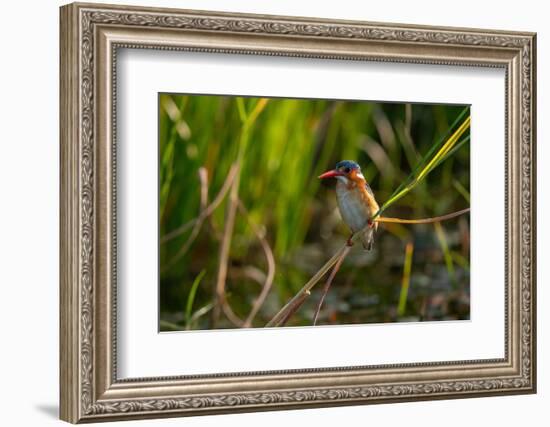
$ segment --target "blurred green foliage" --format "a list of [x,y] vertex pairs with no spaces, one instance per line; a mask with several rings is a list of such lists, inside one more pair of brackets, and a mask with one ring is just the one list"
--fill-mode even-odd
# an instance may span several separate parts
[[[350,235],[338,214],[333,183],[322,183],[316,177],[342,159],[357,160],[380,205],[400,186],[422,157],[443,136],[465,106],[405,104],[322,100],[241,98],[237,97],[163,94],[159,98],[159,147],[160,289],[161,330],[208,329],[213,325],[212,308],[216,305],[215,290],[220,261],[220,244],[226,223],[229,196],[197,227],[195,240],[189,240],[202,208],[213,201],[223,187],[233,164],[239,159],[238,196],[246,208],[248,218],[238,211],[231,240],[226,287],[227,303],[238,318],[245,319],[259,294],[268,267],[257,232],[262,231],[275,256],[276,272],[272,288],[253,321],[252,326],[264,326],[281,306],[295,294]],[[357,244],[343,264],[325,301],[318,324],[336,324],[469,318],[469,219],[467,215],[443,223],[419,225],[380,224],[374,251],[366,252]],[[464,143],[413,190],[384,212],[384,216],[407,218],[434,217],[469,206],[470,169],[469,143]],[[289,320],[288,325],[310,325],[318,296],[314,291],[308,302]],[[405,247],[409,242],[414,246],[405,302],[402,289]],[[236,327],[223,313],[214,323],[216,328]],[[186,225],[185,232],[169,239],[165,237]],[[202,167],[203,174],[202,197],[199,171]]]

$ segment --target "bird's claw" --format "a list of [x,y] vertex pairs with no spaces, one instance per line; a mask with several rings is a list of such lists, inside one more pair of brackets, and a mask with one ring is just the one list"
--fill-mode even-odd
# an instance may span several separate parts
[[352,235],[347,239],[346,244],[347,246],[352,247],[354,244],[353,240],[351,239],[353,239],[353,235]]

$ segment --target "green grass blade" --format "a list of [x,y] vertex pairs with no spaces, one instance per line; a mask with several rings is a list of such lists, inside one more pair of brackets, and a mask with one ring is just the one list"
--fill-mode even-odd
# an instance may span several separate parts
[[197,289],[200,283],[206,272],[206,270],[202,270],[196,277],[191,287],[188,298],[187,298],[185,314],[186,324],[190,321],[191,317],[193,304],[196,294]]
[[211,302],[201,307],[194,312],[190,317],[189,323],[186,326],[186,330],[191,330],[199,319],[210,311],[211,311],[215,304]]
[[410,283],[410,281],[412,266],[413,251],[414,247],[412,242],[408,242],[405,249],[405,256],[401,288],[397,312],[399,317],[402,317],[405,313],[406,305]]
[[450,157],[457,151],[461,149],[470,139],[470,136],[468,135],[458,142],[438,163],[434,168],[438,166],[439,164],[444,162]]
[[437,237],[443,253],[447,271],[449,275],[451,281],[454,287],[456,288],[458,284],[457,283],[454,266],[452,255],[449,249],[445,233],[445,232],[440,222],[434,223],[434,225]]
[[[378,217],[382,212],[413,189],[417,185],[433,170],[458,142],[460,138],[469,127],[470,125],[470,117],[467,117],[464,121],[454,132],[432,157],[425,161],[423,160],[429,158],[426,155],[420,164],[426,163],[411,180],[408,184],[402,185],[400,190],[398,191],[385,202],[373,217],[374,218]],[[433,149],[427,154],[432,153]]]
[[436,154],[420,172],[416,180],[419,181],[423,179],[446,155],[456,144],[461,136],[470,125],[470,118],[469,116],[453,134]]
[[459,192],[466,201],[470,204],[470,194],[468,190],[457,180],[453,178],[452,184],[455,189]]
[[446,133],[441,137],[439,141],[430,148],[406,179],[395,189],[390,198],[401,192],[406,185],[416,176],[418,172],[423,166],[433,155],[440,146],[449,138],[453,131],[456,127],[466,116],[469,112],[469,107],[465,107],[457,117],[453,123],[448,129]]
[[239,116],[242,123],[245,123],[247,120],[247,116],[246,109],[245,107],[243,98],[239,97],[235,97],[236,102]]
[[181,326],[176,324],[172,322],[167,321],[163,319],[160,319],[160,328],[161,332],[164,331],[179,331],[182,329]]
[[470,270],[470,267],[469,260],[458,252],[454,251],[451,252],[451,253],[454,263],[460,267],[468,271]]

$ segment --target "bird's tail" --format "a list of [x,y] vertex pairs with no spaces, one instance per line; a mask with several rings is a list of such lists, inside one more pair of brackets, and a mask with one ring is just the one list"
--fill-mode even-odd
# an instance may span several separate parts
[[369,251],[372,250],[374,242],[375,229],[374,227],[368,229],[362,234],[361,238],[361,242],[365,250]]

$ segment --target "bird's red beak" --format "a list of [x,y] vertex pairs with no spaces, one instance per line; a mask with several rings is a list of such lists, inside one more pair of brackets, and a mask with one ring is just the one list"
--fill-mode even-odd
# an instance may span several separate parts
[[318,178],[321,179],[331,178],[339,176],[343,176],[344,175],[340,172],[336,170],[330,170],[320,175]]

